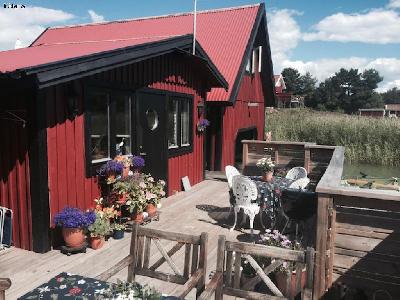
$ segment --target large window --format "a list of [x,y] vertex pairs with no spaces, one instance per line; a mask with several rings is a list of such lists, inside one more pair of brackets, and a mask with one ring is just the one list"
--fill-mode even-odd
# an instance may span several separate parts
[[181,154],[192,151],[193,117],[193,110],[192,99],[180,97],[176,97],[170,96],[168,103],[168,144],[170,155],[174,155]]
[[91,164],[101,163],[110,159],[119,154],[127,154],[131,153],[132,142],[131,133],[131,99],[130,95],[115,91],[97,90],[89,90],[86,99],[87,116],[86,117],[86,127],[87,143],[86,148],[87,158],[87,165],[90,169]]

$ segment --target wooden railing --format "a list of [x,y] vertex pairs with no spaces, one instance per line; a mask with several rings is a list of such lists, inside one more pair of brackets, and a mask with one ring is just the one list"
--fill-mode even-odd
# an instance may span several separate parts
[[335,147],[329,146],[316,145],[315,143],[296,142],[274,141],[270,142],[250,140],[243,140],[243,174],[257,174],[259,171],[256,166],[257,160],[269,154],[277,167],[287,169],[298,166],[303,166],[307,171],[311,180],[311,184],[315,186],[323,175],[330,162]]
[[278,167],[287,168],[299,166],[306,168],[318,194],[318,203],[316,229],[316,251],[313,296],[315,300],[322,298],[332,286],[335,281],[339,281],[350,287],[362,290],[371,299],[379,293],[386,295],[390,294],[391,299],[400,299],[400,191],[365,189],[343,186],[341,184],[344,160],[344,147],[336,146],[324,146],[308,143],[250,141],[245,140],[243,144],[243,173],[250,173],[257,172],[255,165],[257,160],[269,154]]

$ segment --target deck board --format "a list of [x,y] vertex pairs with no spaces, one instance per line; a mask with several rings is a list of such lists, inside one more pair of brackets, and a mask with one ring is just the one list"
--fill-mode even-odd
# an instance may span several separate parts
[[[123,240],[109,240],[102,249],[96,250],[88,249],[87,253],[68,256],[61,254],[57,249],[44,254],[39,254],[15,248],[0,252],[0,277],[9,277],[12,281],[12,288],[6,292],[7,299],[15,299],[47,281],[61,272],[69,272],[90,277],[94,277],[106,270],[129,253],[130,235],[128,232]],[[218,235],[224,234],[228,240],[237,240],[237,235],[250,233],[248,229],[240,231],[228,231],[233,222],[233,218],[229,214],[229,200],[227,183],[222,181],[206,180],[194,186],[190,191],[177,194],[165,200],[161,209],[160,221],[147,224],[147,227],[170,231],[197,234],[206,231],[209,235],[207,266],[208,275],[216,268],[216,255]],[[139,276],[135,279],[142,284],[150,284],[165,293],[171,293],[179,286]],[[179,257],[181,261],[176,261],[178,268],[183,269],[184,246],[173,258]],[[127,269],[113,276],[110,281],[115,281],[119,279],[126,279]],[[161,256],[153,248],[150,257],[150,266]],[[166,249],[172,248],[173,243],[162,243]],[[159,270],[168,270],[168,265],[164,264]],[[186,298],[194,299],[194,291]]]

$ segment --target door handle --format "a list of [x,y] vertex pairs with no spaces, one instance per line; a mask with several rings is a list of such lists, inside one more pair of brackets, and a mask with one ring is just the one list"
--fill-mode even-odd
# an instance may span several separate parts
[[140,152],[139,154],[142,156],[146,156],[148,154],[145,152]]

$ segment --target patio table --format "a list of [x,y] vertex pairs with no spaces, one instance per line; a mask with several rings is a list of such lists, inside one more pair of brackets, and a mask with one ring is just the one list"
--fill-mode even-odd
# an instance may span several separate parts
[[[53,278],[46,283],[34,289],[18,299],[22,300],[47,299],[52,300],[54,299],[59,300],[82,299],[80,300],[105,299],[112,299],[108,293],[113,283],[102,281],[96,279],[63,272]],[[160,299],[167,300],[176,300],[180,298],[169,296],[164,296]]]
[[254,181],[257,187],[258,193],[257,203],[259,204],[262,210],[270,219],[272,226],[275,222],[278,214],[281,207],[281,203],[280,198],[283,190],[288,189],[290,185],[295,180],[288,179],[284,177],[274,176],[272,182],[267,182],[263,181],[261,176],[249,176],[250,179]]

